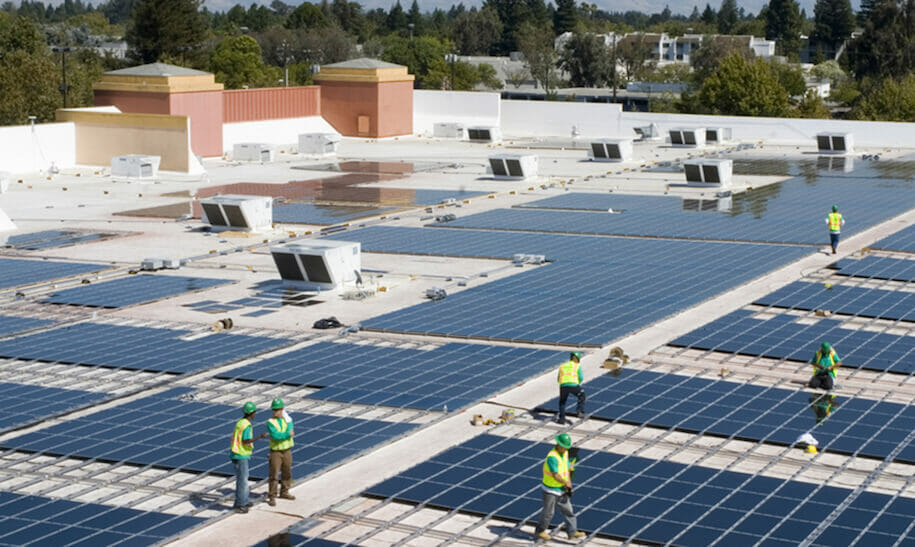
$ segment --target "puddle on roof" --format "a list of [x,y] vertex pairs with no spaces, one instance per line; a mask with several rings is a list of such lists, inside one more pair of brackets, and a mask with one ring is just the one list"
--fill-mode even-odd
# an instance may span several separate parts
[[293,169],[316,171],[324,171],[350,173],[375,174],[388,174],[405,175],[420,172],[439,170],[461,166],[456,163],[432,162],[391,162],[369,161],[344,161],[312,165],[301,165],[293,166]]

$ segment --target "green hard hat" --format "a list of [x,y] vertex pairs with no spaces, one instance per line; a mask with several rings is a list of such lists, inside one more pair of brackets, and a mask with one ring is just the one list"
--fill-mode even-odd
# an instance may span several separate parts
[[572,445],[571,436],[567,433],[561,433],[555,437],[555,441],[556,441],[558,445],[566,449],[570,449]]
[[571,358],[575,357],[574,358],[580,361],[582,356],[582,353],[578,351],[573,351],[575,352],[571,352],[570,357]]
[[255,404],[253,402],[249,401],[243,405],[243,411],[245,415],[250,414],[256,412],[257,409]]
[[837,205],[833,205],[832,207],[832,211],[835,212],[839,211],[838,210],[838,206]]
[[821,345],[821,350],[825,352],[827,352],[831,350],[831,346],[829,342],[823,342]]
[[284,409],[284,403],[281,398],[274,398],[271,404],[271,409],[274,410],[279,410]]

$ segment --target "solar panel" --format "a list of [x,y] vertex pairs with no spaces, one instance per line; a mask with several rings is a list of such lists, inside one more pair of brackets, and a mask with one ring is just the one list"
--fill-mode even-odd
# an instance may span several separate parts
[[335,401],[436,410],[462,408],[558,366],[567,354],[552,351],[497,346],[451,343],[429,350],[342,343],[323,342],[256,362],[221,374],[219,378],[250,380],[323,388],[308,397]]
[[[162,393],[138,399],[89,415],[71,419],[35,432],[7,439],[1,443],[6,448],[82,458],[91,458],[230,476],[234,473],[228,456],[232,428],[241,415],[240,407],[204,403],[184,399],[195,390],[187,388],[174,388]],[[291,412],[296,434],[293,452],[293,476],[298,479],[338,464],[343,460],[397,437],[413,429],[415,424]],[[266,443],[257,444],[250,465],[250,477],[256,481],[268,476]],[[255,419],[254,436],[264,433],[269,413],[262,412]]]
[[821,309],[843,314],[886,319],[897,319],[915,322],[915,293],[910,292],[839,285],[826,286],[821,284],[797,281],[758,299],[755,304],[801,310],[810,310]]
[[80,263],[40,260],[32,260],[8,258],[0,258],[0,270],[3,274],[0,278],[0,289],[34,284],[72,276],[96,272],[111,268],[109,265]]
[[31,423],[36,423],[62,413],[83,407],[108,397],[105,393],[74,390],[6,382],[0,382],[0,397],[3,401],[3,412],[0,416],[0,432],[19,426]]
[[[892,519],[910,519],[915,507],[914,499],[823,485],[610,453],[582,450],[576,470],[573,501],[580,530],[625,541],[692,546],[751,544],[796,545],[810,538],[814,545],[845,544],[860,532],[874,545],[913,540],[912,527],[900,526]],[[533,523],[540,513],[540,470],[551,445],[483,434],[366,490],[367,495]],[[830,527],[821,533],[816,528],[840,506],[843,516],[856,512],[859,518],[843,521],[844,542],[826,543],[833,535]],[[875,526],[884,516],[897,527],[883,530]]]
[[872,248],[880,249],[895,250],[910,252],[915,252],[915,226],[910,226],[871,245]]
[[173,276],[135,275],[114,280],[80,286],[55,292],[41,300],[48,303],[108,308],[119,308],[153,301],[174,296],[188,292],[197,291],[233,282],[225,279]]
[[199,525],[206,520],[202,518],[116,507],[101,504],[80,502],[7,492],[0,492],[0,545],[76,545],[84,546],[103,545],[149,545],[162,543],[166,539]]
[[90,232],[67,230],[47,230],[45,231],[14,235],[8,236],[4,246],[22,250],[39,250],[64,247],[86,242],[111,238],[117,235],[110,233]]
[[290,344],[292,340],[236,334],[216,333],[191,340],[180,339],[192,333],[184,330],[89,323],[79,323],[72,326],[50,330],[0,341],[0,356],[13,358],[150,371],[181,373],[201,370],[265,352]]
[[52,325],[55,321],[32,318],[4,315],[0,315],[0,336],[5,336],[20,332],[32,330]]
[[844,259],[837,262],[838,275],[909,282],[915,281],[915,260],[911,260],[887,257],[873,256],[866,256],[860,259]]

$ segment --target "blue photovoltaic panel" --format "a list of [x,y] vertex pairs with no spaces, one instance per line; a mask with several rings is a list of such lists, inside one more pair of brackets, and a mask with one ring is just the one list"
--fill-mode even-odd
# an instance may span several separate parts
[[323,342],[289,352],[222,373],[219,378],[253,380],[324,388],[308,396],[312,398],[356,403],[437,410],[447,407],[453,410],[461,408],[513,386],[559,365],[568,354],[553,351],[472,344],[450,343],[431,350]]
[[843,328],[841,320],[821,319],[812,324],[799,323],[796,316],[782,315],[769,319],[754,319],[752,311],[738,310],[673,340],[669,345],[684,347],[807,362],[812,359],[821,342],[828,341],[833,345],[842,360],[842,367],[892,372],[908,375],[915,372],[915,337]]
[[915,260],[900,259],[888,257],[867,256],[860,259],[844,259],[837,262],[838,275],[909,282],[915,281]]
[[61,278],[105,270],[111,267],[107,265],[38,260],[31,260],[7,258],[0,258],[0,270],[3,274],[0,278],[0,289],[15,287],[23,285],[29,285]]
[[192,333],[182,330],[87,323],[79,323],[69,327],[55,329],[0,341],[0,356],[14,358],[151,371],[182,373],[200,370],[238,360],[290,344],[290,340],[284,339],[231,334],[223,332],[188,341],[179,339]]
[[114,234],[61,230],[49,230],[39,232],[9,236],[5,246],[23,250],[39,250],[69,246],[81,243],[103,239],[114,236]]
[[11,334],[35,329],[51,325],[55,321],[32,318],[3,315],[0,315],[0,336],[5,336]]
[[0,416],[0,431],[30,423],[36,423],[58,414],[75,409],[80,408],[108,397],[105,393],[93,392],[4,382],[0,382],[0,398],[3,402],[3,412]]
[[[236,421],[242,417],[241,406],[244,397],[240,396],[238,406],[210,404],[180,399],[194,390],[186,388],[175,388],[166,392],[136,400],[90,415],[74,419],[31,433],[5,440],[1,444],[6,448],[178,469],[194,472],[209,472],[230,476],[234,473],[230,460],[231,435]],[[296,433],[293,451],[293,476],[297,479],[335,465],[343,460],[386,442],[413,429],[415,424],[291,412]],[[258,480],[267,477],[267,441],[256,443],[250,471],[251,479]],[[269,411],[262,411],[255,419],[253,431],[255,437],[266,431],[266,420],[271,416]]]
[[328,205],[309,203],[296,203],[275,204],[273,210],[273,222],[296,223],[322,225],[328,225],[342,223],[364,217],[382,214],[387,211],[395,209],[394,207],[369,207]]
[[114,280],[78,286],[53,293],[41,301],[48,303],[109,308],[117,308],[149,302],[181,294],[231,283],[232,281],[224,279],[174,276],[135,275]]
[[876,249],[899,250],[897,251],[915,252],[915,226],[910,226],[869,246]]
[[[620,377],[604,375],[585,382],[589,415],[608,420],[670,428],[680,431],[791,445],[804,433],[809,432],[818,440],[820,450],[884,459],[902,443],[915,425],[915,406],[740,383],[645,371],[624,369]],[[896,462],[915,463],[915,445],[907,444],[895,457]],[[557,410],[558,401],[554,399],[543,408]]]
[[836,285],[827,288],[824,284],[797,281],[758,299],[755,304],[801,310],[810,310],[821,309],[843,314],[886,319],[897,319],[915,322],[915,293],[911,292],[876,289],[852,286]]
[[[891,545],[900,540],[905,545],[915,540],[911,527],[880,527],[880,522],[904,520],[909,524],[915,511],[915,499],[905,498],[822,485],[603,452],[581,451],[574,479],[573,501],[580,530],[622,540],[689,547],[705,547],[717,541],[722,545],[761,545],[795,546],[814,533],[820,523],[844,502],[849,503],[843,513],[847,520],[834,522],[842,527],[844,541],[831,541],[833,525],[817,538],[813,537],[813,545],[845,545],[860,532],[864,532],[861,545]],[[483,434],[366,490],[368,495],[534,523],[540,514],[542,465],[551,445],[518,439],[509,439]]]
[[594,193],[568,192],[563,194],[513,206],[514,208],[529,209],[547,209],[568,210],[601,211],[605,212],[611,209],[615,211],[627,211],[631,210],[636,212],[651,211],[670,214],[679,214],[682,209],[682,198],[671,196],[656,196],[634,195],[611,193]]
[[457,201],[474,198],[483,195],[487,193],[462,190],[441,190],[417,189],[413,191],[412,205],[436,205],[450,199]]
[[21,546],[58,546],[63,545],[92,547],[102,545],[149,545],[158,544],[169,538],[198,525],[207,520],[202,518],[124,508],[6,492],[0,492],[0,545]]

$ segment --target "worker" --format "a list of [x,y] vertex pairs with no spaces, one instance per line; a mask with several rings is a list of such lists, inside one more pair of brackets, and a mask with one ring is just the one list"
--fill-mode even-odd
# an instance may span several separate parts
[[256,405],[249,400],[243,406],[244,417],[236,422],[232,440],[230,456],[233,464],[236,480],[234,509],[236,513],[247,513],[250,506],[249,497],[249,461],[252,455],[254,441],[266,438],[267,432],[256,438],[253,437],[252,421],[256,412]]
[[569,452],[572,446],[571,439],[568,433],[561,433],[555,437],[556,444],[547,455],[542,467],[542,511],[535,532],[535,538],[549,541],[551,537],[547,530],[551,523],[557,505],[563,519],[569,539],[579,539],[585,537],[585,533],[577,530],[577,521],[571,503],[572,488],[571,475],[574,470],[575,462],[569,458]]
[[574,394],[577,398],[576,417],[584,417],[584,406],[586,399],[585,393],[581,386],[583,379],[583,375],[580,364],[580,360],[582,355],[579,351],[571,352],[569,360],[560,365],[557,378],[560,387],[559,404],[559,410],[556,422],[561,424],[568,423],[566,419],[566,405],[569,395]]
[[270,440],[268,505],[276,506],[277,482],[277,476],[281,474],[281,485],[279,497],[285,499],[292,500],[296,498],[289,492],[292,481],[292,457],[291,450],[293,446],[294,431],[292,422],[283,417],[285,405],[281,398],[275,398],[270,405],[274,416],[267,421],[267,426]]
[[820,424],[830,416],[835,408],[839,406],[839,405],[834,394],[828,393],[830,394],[817,394],[811,395],[808,402],[815,415],[817,425]]
[[838,205],[832,205],[832,211],[828,216],[826,220],[829,229],[830,237],[830,241],[832,249],[832,254],[836,254],[840,236],[841,225],[844,225],[845,221],[841,213],[838,212]]
[[834,388],[836,375],[836,371],[841,365],[841,360],[835,351],[828,342],[823,342],[811,361],[813,368],[813,375],[808,383],[808,387],[813,388],[821,388],[829,391]]

